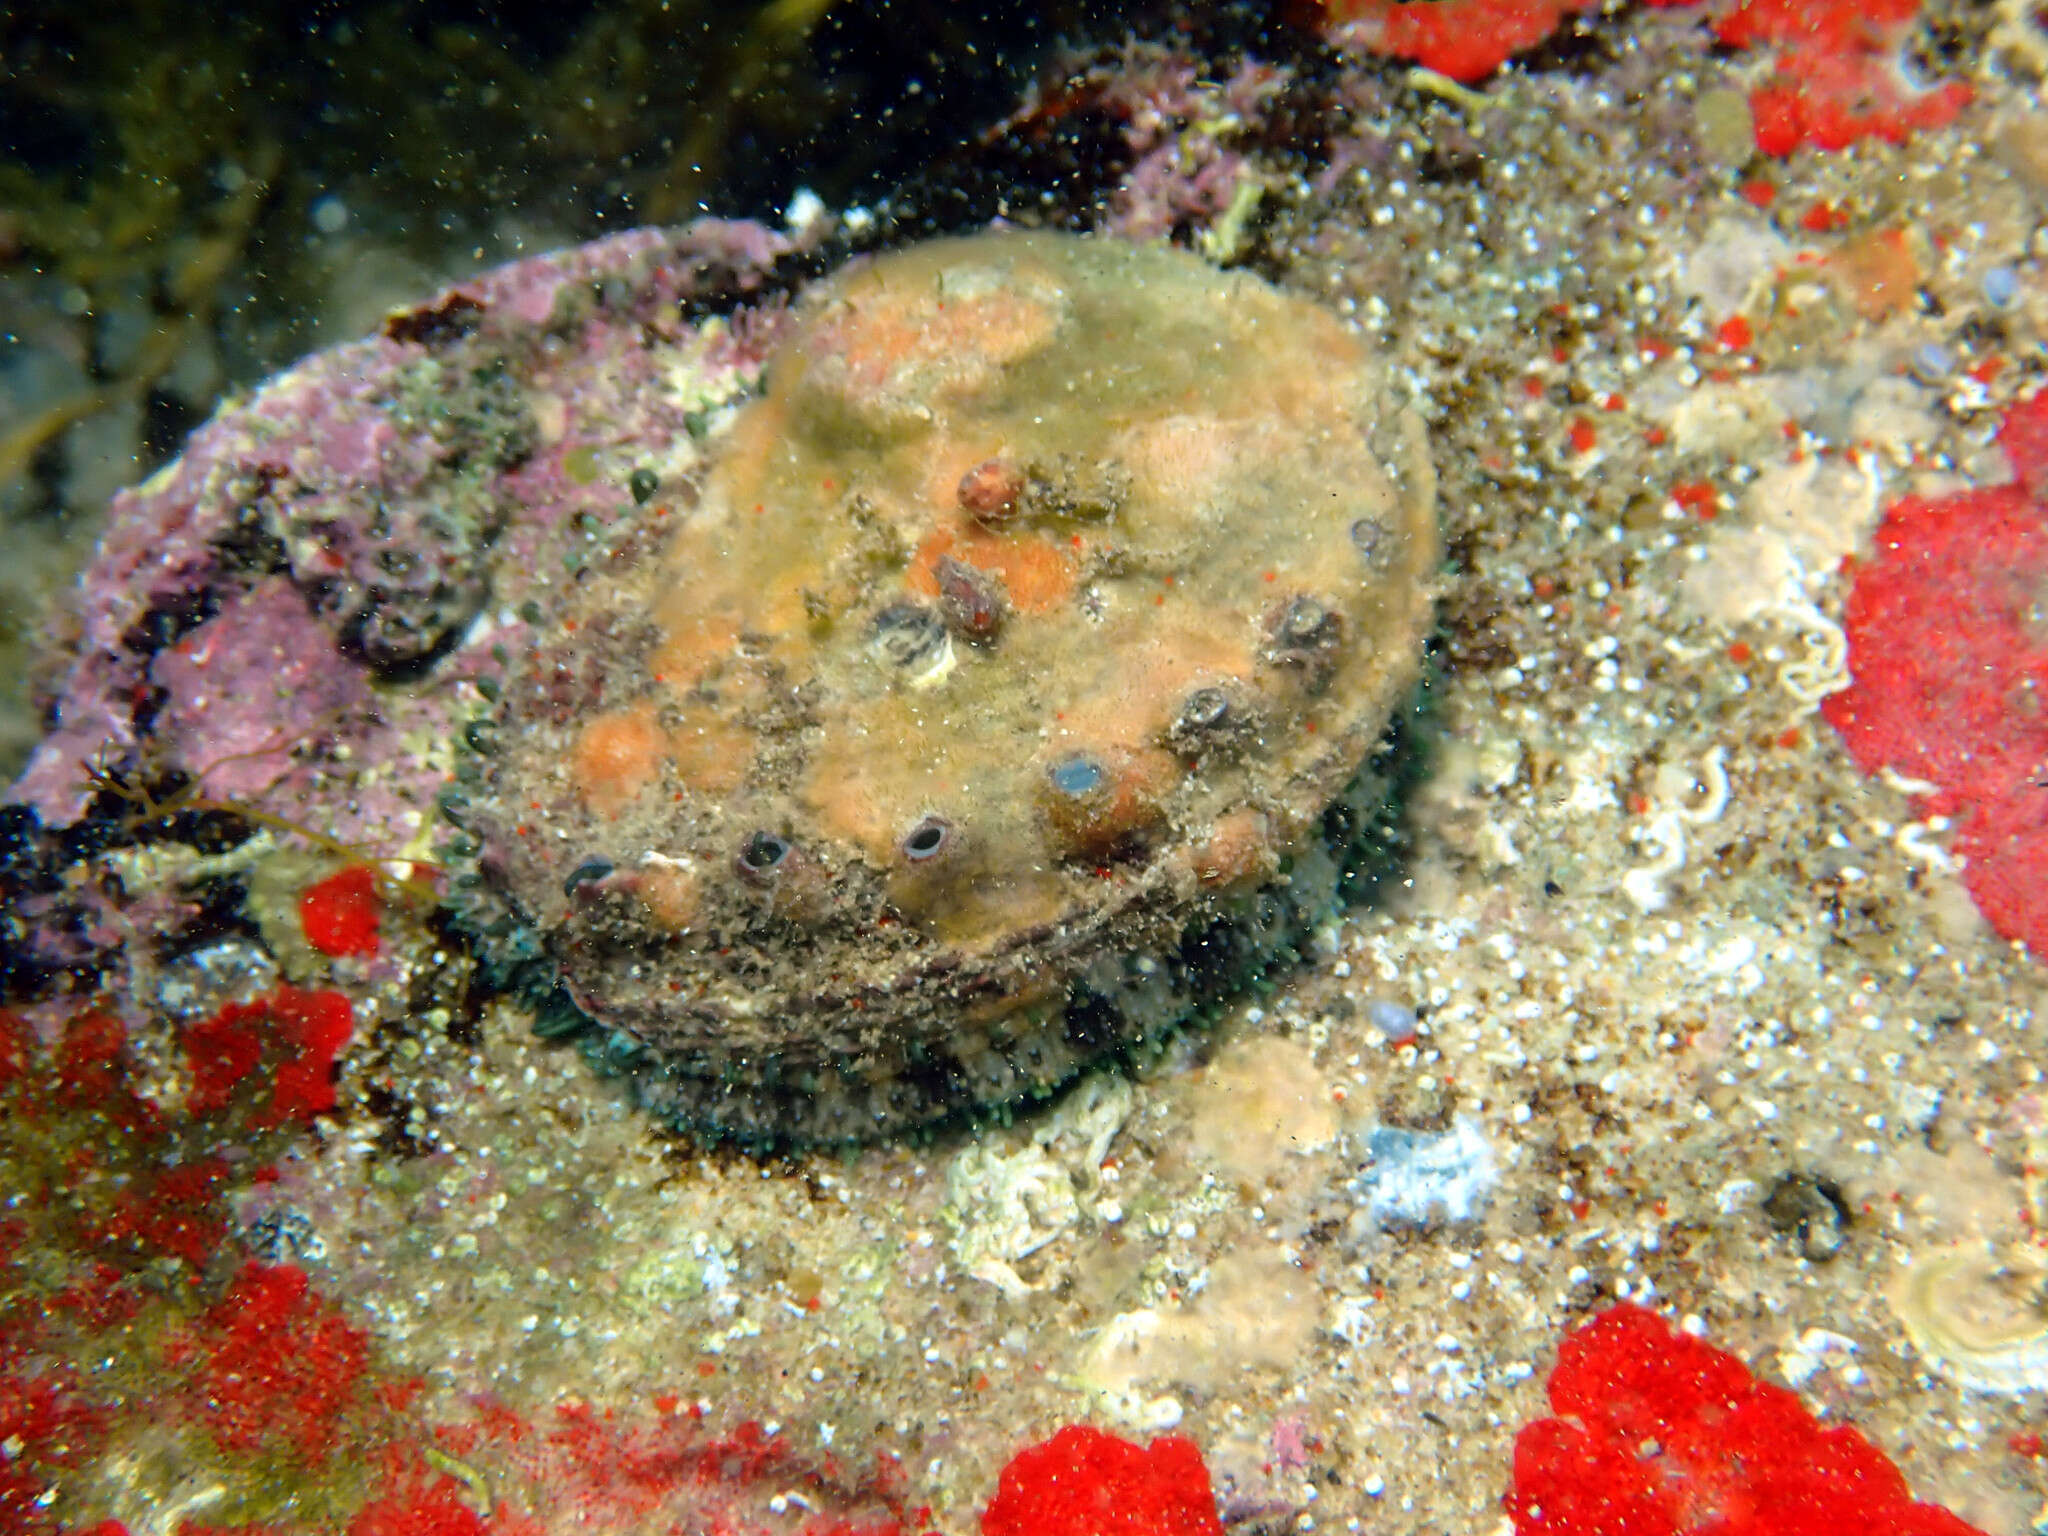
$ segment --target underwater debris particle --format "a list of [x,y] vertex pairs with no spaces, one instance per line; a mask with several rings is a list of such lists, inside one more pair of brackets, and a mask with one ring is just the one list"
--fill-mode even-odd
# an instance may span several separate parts
[[1479,1214],[1499,1176],[1493,1152],[1475,1120],[1459,1115],[1450,1129],[1437,1135],[1388,1125],[1373,1128],[1365,1139],[1370,1161],[1352,1185],[1374,1221],[1383,1226],[1420,1226],[1435,1221],[1467,1222]]

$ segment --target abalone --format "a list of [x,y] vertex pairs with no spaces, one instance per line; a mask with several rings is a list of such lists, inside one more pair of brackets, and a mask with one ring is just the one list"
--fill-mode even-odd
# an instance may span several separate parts
[[480,881],[470,912],[505,964],[542,995],[544,1027],[577,1030],[650,1108],[698,1132],[757,1145],[862,1140],[1047,1093],[1099,1055],[1150,1036],[1255,974],[1334,902],[1350,837],[1385,789],[1358,777],[1416,684],[1438,554],[1427,448],[1358,334],[1317,304],[1171,249],[1064,235],[1003,233],[931,242],[851,265],[803,296],[752,400],[700,425],[708,452],[685,484],[653,486],[633,529],[557,586],[481,735],[482,773],[458,816]]

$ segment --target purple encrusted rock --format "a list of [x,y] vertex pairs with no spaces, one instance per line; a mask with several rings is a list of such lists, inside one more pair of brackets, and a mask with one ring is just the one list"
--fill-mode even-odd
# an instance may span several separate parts
[[166,696],[154,726],[166,761],[200,783],[206,795],[248,799],[259,795],[290,771],[294,746],[323,732],[347,733],[350,719],[375,714],[376,704],[363,668],[349,664],[299,588],[278,575],[227,601],[214,616],[155,656],[149,669],[149,681]]
[[97,769],[150,780],[172,770],[199,780],[202,791],[378,849],[410,840],[448,769],[447,742],[481,706],[480,693],[519,641],[521,603],[563,579],[584,535],[636,505],[633,485],[679,485],[697,457],[692,428],[745,392],[777,325],[779,302],[721,319],[695,315],[755,298],[790,240],[755,224],[706,220],[680,231],[642,229],[486,272],[388,321],[381,335],[314,355],[221,410],[161,472],[114,498],[103,542],[77,584],[44,708],[52,724],[10,795],[59,827],[85,814]]

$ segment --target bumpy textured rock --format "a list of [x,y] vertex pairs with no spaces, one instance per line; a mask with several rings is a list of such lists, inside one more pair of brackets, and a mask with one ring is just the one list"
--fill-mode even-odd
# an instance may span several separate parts
[[854,267],[805,298],[754,402],[707,422],[709,467],[657,495],[555,590],[479,747],[482,771],[451,808],[481,879],[471,918],[536,985],[564,1029],[595,1020],[594,1054],[629,1073],[644,1102],[694,1127],[753,1141],[856,1139],[1048,1090],[1096,1054],[1147,1034],[1256,970],[1332,900],[1359,816],[1338,805],[1415,682],[1436,555],[1432,477],[1418,431],[1393,405],[1362,344],[1333,314],[1175,251],[1066,237],[1006,234],[932,243]]
[[758,226],[704,220],[684,230],[641,229],[482,273],[424,305],[391,316],[382,334],[313,355],[219,411],[160,472],[113,498],[105,536],[72,595],[39,698],[51,726],[9,796],[60,827],[89,813],[95,765],[150,783],[175,773],[257,810],[389,852],[414,837],[447,770],[445,743],[524,634],[518,615],[530,586],[586,544],[585,527],[632,511],[628,478],[658,457],[665,466],[694,453],[686,424],[751,380],[779,313],[772,304],[747,308],[791,243]]

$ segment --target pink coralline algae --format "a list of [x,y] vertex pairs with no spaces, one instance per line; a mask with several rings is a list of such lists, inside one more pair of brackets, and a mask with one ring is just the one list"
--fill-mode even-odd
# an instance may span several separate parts
[[1100,82],[1099,105],[1118,119],[1133,162],[1111,208],[1105,227],[1128,240],[1157,240],[1187,229],[1207,229],[1226,215],[1245,186],[1257,184],[1249,159],[1224,133],[1182,132],[1187,123],[1243,124],[1260,121],[1290,78],[1282,68],[1248,59],[1221,83],[1208,83],[1191,60],[1135,45],[1119,69]]
[[1909,496],[1892,507],[1878,530],[1874,557],[1850,565],[1853,584],[1844,612],[1852,687],[1829,698],[1822,707],[1860,768],[1872,774],[1884,768],[1929,786],[1922,809],[1956,821],[1953,849],[1963,860],[1962,880],[1995,931],[2048,958],[2048,831],[2048,567],[2048,391],[2009,411],[1999,438],[2018,474],[2014,483],[1931,500]]
[[559,571],[582,533],[632,504],[624,477],[581,472],[584,459],[630,452],[636,440],[688,440],[685,421],[706,403],[681,390],[680,349],[707,394],[756,365],[759,352],[735,326],[703,335],[684,311],[758,293],[790,243],[757,225],[704,221],[684,231],[642,230],[491,271],[388,323],[382,335],[310,357],[196,430],[179,459],[111,503],[107,536],[79,582],[46,708],[55,722],[12,793],[50,825],[72,824],[88,810],[96,767],[135,780],[198,779],[200,793],[313,824],[332,837],[391,845],[419,827],[446,768],[418,743],[448,738],[475,707],[474,686],[502,670],[497,655],[520,640],[519,603],[533,583]]
[[1832,1536],[1841,1531],[1887,1536],[1982,1536],[1964,1521],[1938,1506],[1915,1502],[1898,1469],[1853,1426],[1822,1427],[1792,1391],[1755,1379],[1737,1357],[1671,1328],[1650,1311],[1626,1304],[1609,1309],[1563,1340],[1547,1392],[1554,1416],[1527,1425],[1516,1438],[1512,1489],[1505,1501],[1517,1536]]
[[345,732],[349,718],[367,717],[375,707],[365,669],[342,664],[333,640],[297,587],[281,575],[225,600],[217,613],[155,656],[150,680],[165,692],[166,704],[155,724],[166,764],[198,778],[209,795],[245,797],[260,794],[292,770],[294,747],[327,729]]

